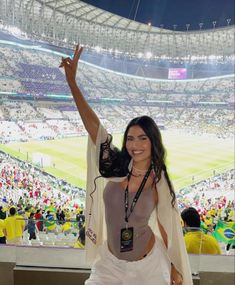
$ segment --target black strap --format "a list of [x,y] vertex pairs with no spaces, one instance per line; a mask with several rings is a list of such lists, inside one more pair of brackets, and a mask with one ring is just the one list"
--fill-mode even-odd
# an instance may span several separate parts
[[143,189],[148,178],[152,169],[152,165],[151,164],[145,175],[135,196],[132,202],[130,209],[129,215],[127,214],[129,206],[129,195],[128,186],[131,174],[130,172],[127,178],[128,178],[128,182],[127,186],[125,190],[125,222],[128,223],[128,220],[131,214],[132,213],[137,202]]

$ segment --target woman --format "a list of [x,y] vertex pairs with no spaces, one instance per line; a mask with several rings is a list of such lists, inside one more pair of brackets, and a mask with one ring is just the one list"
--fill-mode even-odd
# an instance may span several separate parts
[[[151,285],[155,284],[164,285],[174,284],[181,285],[188,285],[192,284],[190,269],[183,239],[181,224],[174,192],[165,165],[165,153],[159,130],[153,120],[146,116],[135,118],[128,125],[124,135],[122,150],[120,151],[112,145],[112,136],[108,134],[101,124],[98,118],[86,101],[76,83],[76,76],[77,64],[83,49],[77,46],[73,58],[63,58],[60,67],[64,67],[67,80],[84,125],[89,134],[88,149],[88,156],[86,216],[87,223],[86,236],[87,234],[86,245],[87,256],[89,260],[98,257],[93,266],[91,275],[85,284],[90,285],[107,284],[142,284]],[[107,234],[103,228],[103,215],[102,194],[104,199],[105,211],[105,221],[107,228]],[[109,181],[105,186],[104,178],[96,180],[99,173]],[[97,248],[102,245],[99,254]],[[104,192],[98,191],[103,188]],[[152,224],[151,228],[148,223]],[[106,238],[107,242],[103,243]]]

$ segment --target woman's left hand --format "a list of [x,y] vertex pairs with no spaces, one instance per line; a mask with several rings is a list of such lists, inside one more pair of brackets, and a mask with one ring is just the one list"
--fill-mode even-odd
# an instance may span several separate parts
[[176,269],[174,265],[172,265],[171,268],[171,285],[181,285],[183,284],[183,280],[182,276]]

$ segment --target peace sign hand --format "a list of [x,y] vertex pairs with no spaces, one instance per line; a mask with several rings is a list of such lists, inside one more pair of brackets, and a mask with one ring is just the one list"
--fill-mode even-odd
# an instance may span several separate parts
[[75,81],[77,69],[78,62],[80,58],[81,54],[83,50],[83,47],[79,47],[79,45],[77,45],[72,59],[69,57],[65,58],[63,56],[62,59],[61,63],[59,67],[64,67],[67,81],[69,82],[67,83],[71,83]]

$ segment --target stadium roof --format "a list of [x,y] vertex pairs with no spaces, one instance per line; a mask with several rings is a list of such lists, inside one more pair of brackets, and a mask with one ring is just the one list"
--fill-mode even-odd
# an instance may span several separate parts
[[47,41],[56,45],[71,46],[78,42],[88,47],[104,50],[116,53],[124,53],[133,56],[140,56],[169,58],[210,57],[221,57],[234,55],[234,26],[230,26],[223,28],[215,28],[211,30],[203,30],[201,25],[201,30],[197,31],[190,31],[190,25],[187,32],[172,31],[144,24],[115,15],[78,0],[0,0],[0,16],[3,24],[8,25],[15,26],[33,37]]

